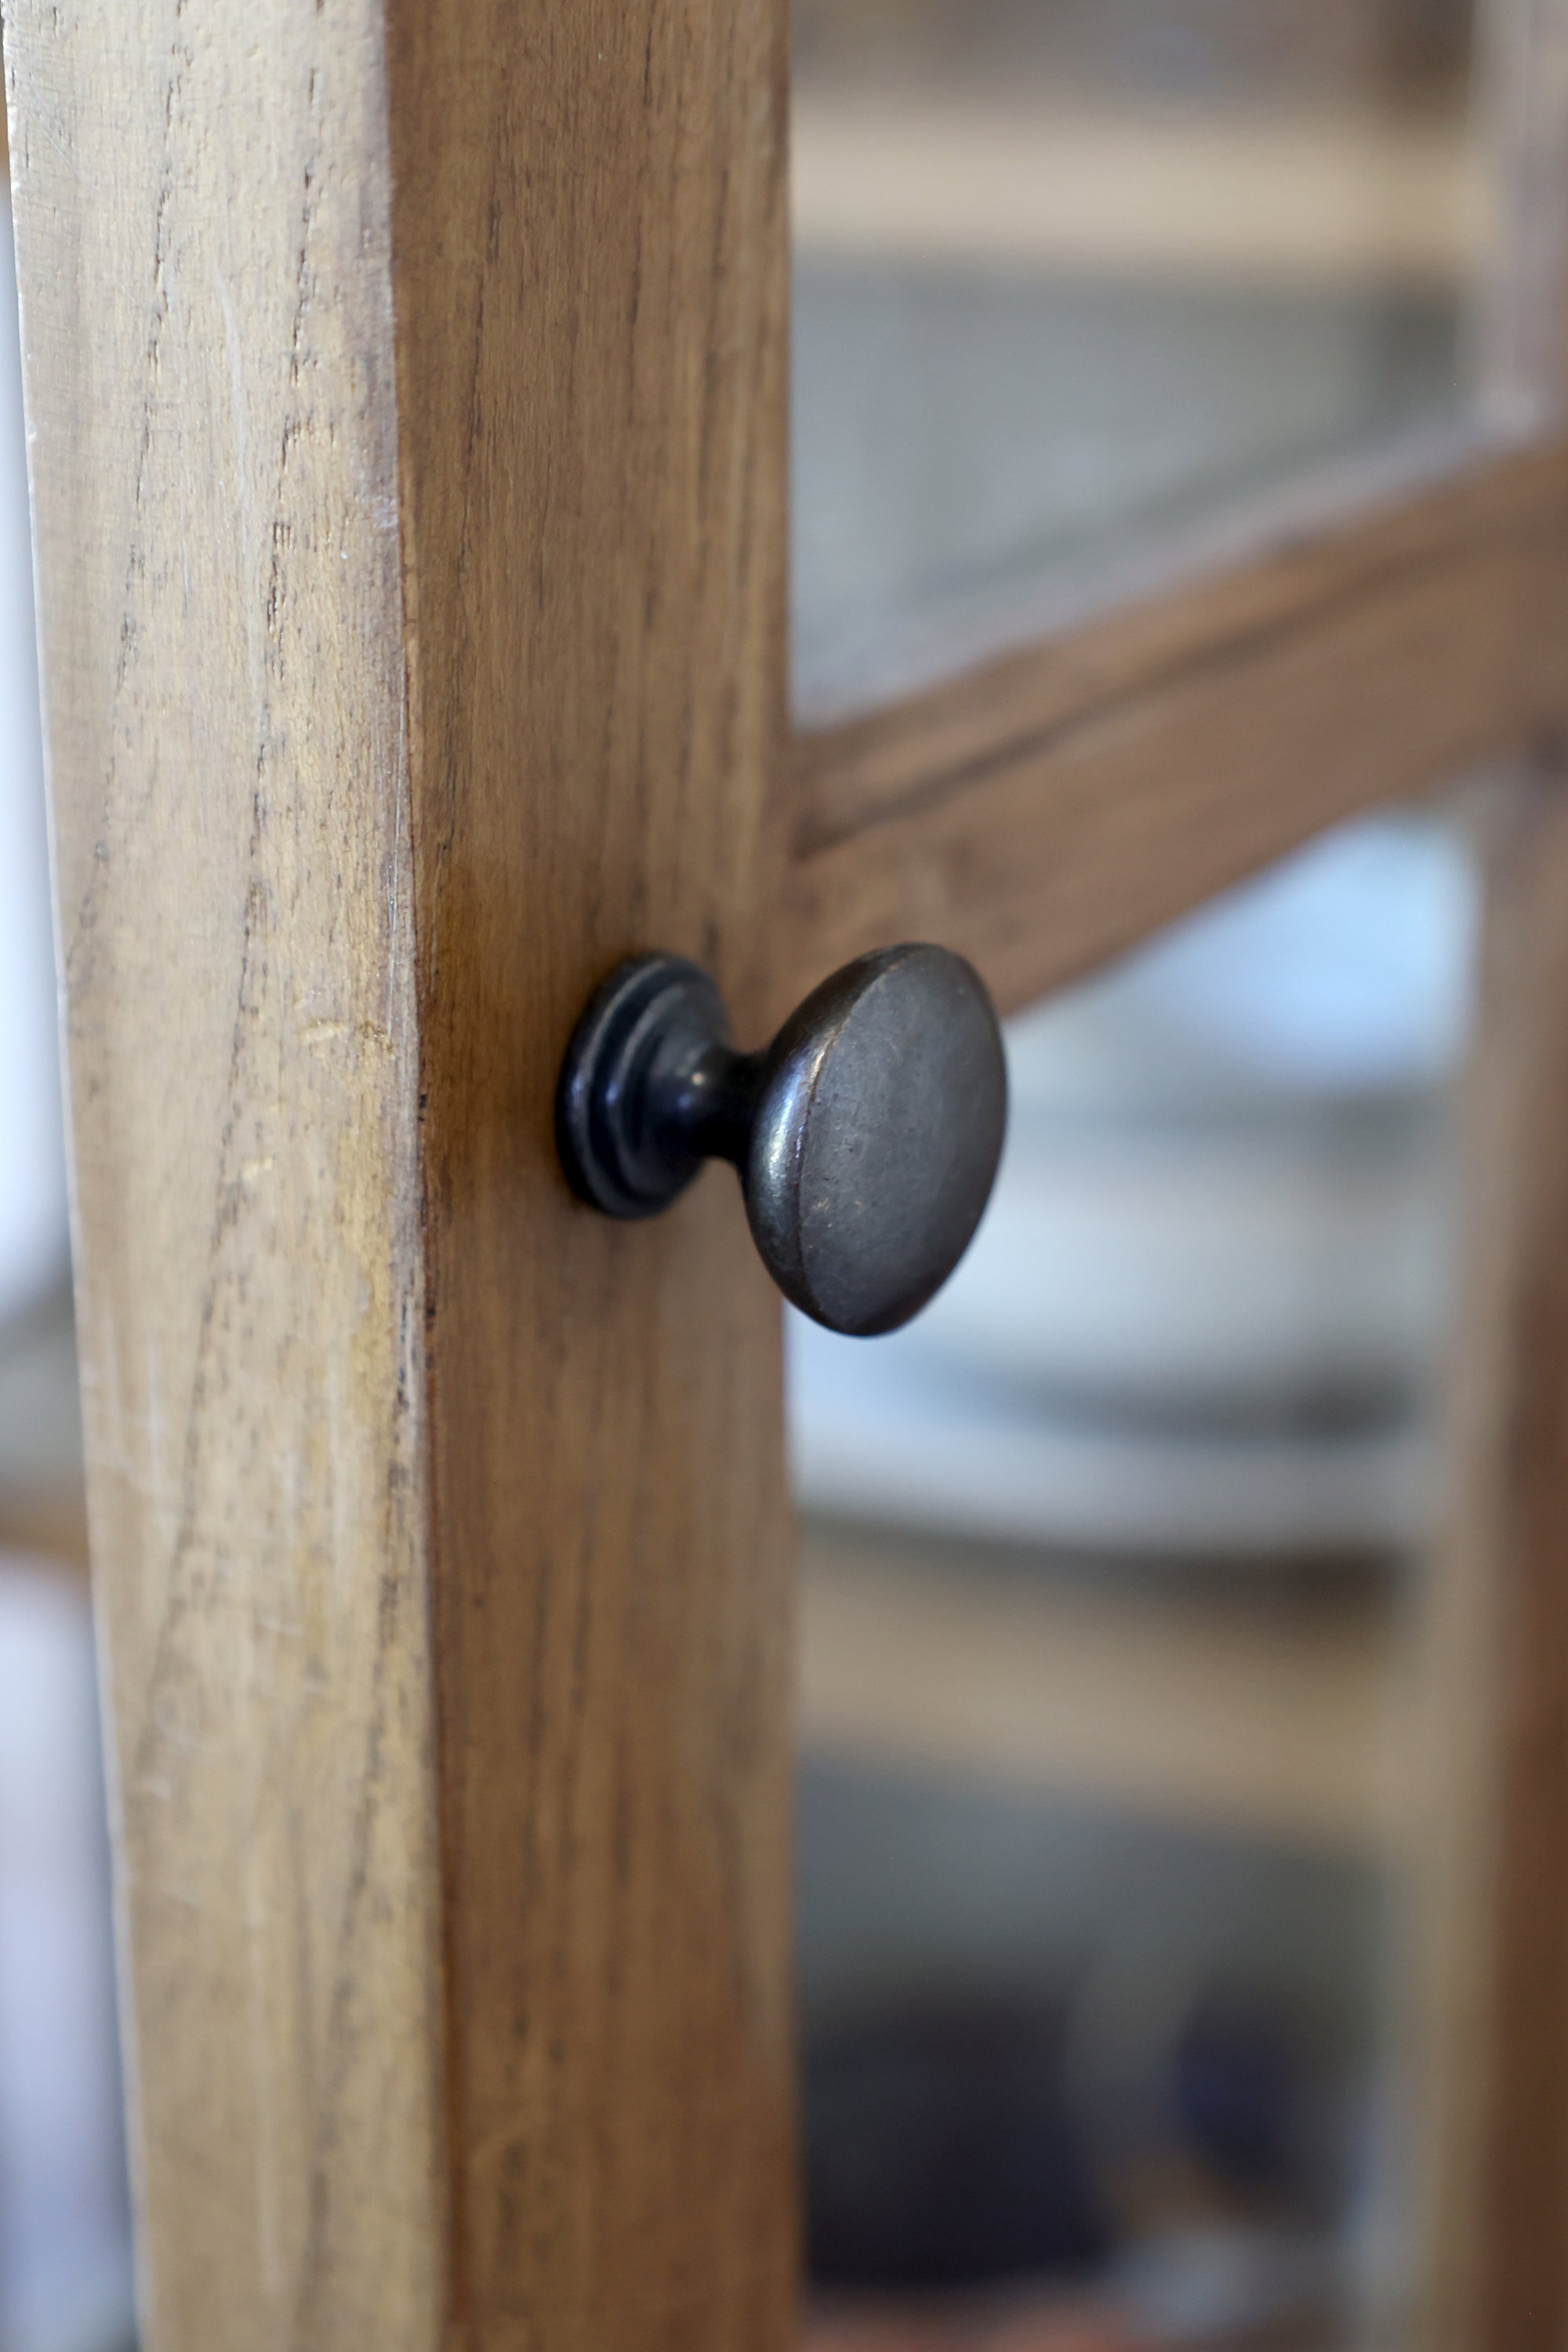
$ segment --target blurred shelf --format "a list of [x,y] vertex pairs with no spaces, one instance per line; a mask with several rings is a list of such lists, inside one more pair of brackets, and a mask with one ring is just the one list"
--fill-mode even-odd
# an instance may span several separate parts
[[1461,113],[1173,110],[1076,110],[1014,87],[987,99],[913,89],[845,93],[804,83],[796,94],[792,136],[794,231],[798,250],[901,261],[1023,265],[1071,274],[1324,284],[1366,283],[1451,288],[1479,265],[1486,243],[1487,199],[1478,153]]
[[1175,2333],[1141,2322],[1121,2294],[1090,2286],[1041,2293],[960,2297],[935,2306],[871,2296],[836,2306],[832,2302],[807,2313],[801,2352],[1168,2352],[1179,2344],[1184,2352],[1340,2352],[1347,2338],[1344,2319],[1316,2300],[1311,2309],[1264,2326],[1222,2330],[1185,2324]]
[[86,1571],[89,1556],[85,1497],[79,1489],[40,1486],[8,1486],[0,1491],[0,1553],[23,1554]]
[[809,1753],[879,1767],[952,1775],[1104,1804],[1149,1817],[1320,1849],[1377,1852],[1393,1835],[1403,1695],[1401,1616],[1382,1580],[1339,1580],[1273,1597],[1050,1573],[987,1552],[808,1528],[803,1539],[800,1655],[802,1743]]
[[74,1328],[68,1288],[64,1288],[0,1329],[0,1549],[85,1568],[88,1556],[85,1495]]

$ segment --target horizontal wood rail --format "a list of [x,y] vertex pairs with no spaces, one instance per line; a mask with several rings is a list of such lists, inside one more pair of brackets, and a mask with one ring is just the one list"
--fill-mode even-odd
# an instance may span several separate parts
[[1285,541],[1190,585],[1089,623],[871,714],[795,738],[791,983],[873,944],[910,935],[934,938],[973,955],[1005,1008],[1015,1010],[1339,820],[1423,791],[1482,762],[1550,747],[1568,723],[1568,439],[1479,454],[1450,477]]

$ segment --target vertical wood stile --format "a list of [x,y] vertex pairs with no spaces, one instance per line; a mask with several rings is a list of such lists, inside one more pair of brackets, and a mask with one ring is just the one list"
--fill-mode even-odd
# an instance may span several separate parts
[[588,990],[621,955],[658,945],[715,968],[744,1032],[764,1015],[783,816],[772,804],[784,730],[784,9],[781,0],[639,0],[632,6],[398,0],[390,62],[394,223],[430,1296],[435,1552],[458,2301],[483,2345],[768,2352],[788,2336],[793,2297],[786,1592],[790,1570],[777,1305],[752,1255],[733,1179],[716,1170],[658,1223],[618,1228],[568,1200],[553,1159],[550,1106],[561,1049]]
[[1479,118],[1491,207],[1488,265],[1478,310],[1478,357],[1483,405],[1506,427],[1534,427],[1546,418],[1561,422],[1568,403],[1568,6],[1563,0],[1477,0]]
[[710,958],[747,1016],[765,997],[773,771],[784,716],[783,8],[773,0],[510,1],[5,0],[5,39],[74,1158],[79,1302],[148,2352],[460,2346],[575,2352],[781,2347],[792,2307],[784,1503],[776,1315],[721,1174],[655,1229],[615,1230],[570,1203],[551,1152],[550,1086],[576,1002],[619,953],[653,942]]
[[1424,2298],[1414,2339],[1448,2352],[1558,2352],[1568,2333],[1568,1133],[1561,1111],[1568,1077],[1568,799],[1556,761],[1543,761],[1536,775],[1495,795],[1480,826],[1486,886],[1479,1027],[1467,1097],[1465,1266],[1450,1350],[1445,1524],[1427,1612],[1419,1820],[1426,1955],[1416,1975],[1424,2061],[1414,2152],[1422,2190]]
[[[1478,832],[1484,890],[1478,1025],[1468,1087],[1462,1278],[1449,1356],[1444,1523],[1427,1634],[1421,1857],[1429,1947],[1417,1976],[1425,2076],[1417,2114],[1424,2300],[1416,2324],[1443,2352],[1560,2352],[1568,2332],[1568,1496],[1561,1468],[1568,1436],[1568,1303],[1562,1295],[1562,1237],[1568,1225],[1568,1140],[1556,1105],[1568,1075],[1568,813],[1557,728],[1544,725],[1515,781],[1489,793]],[[1568,0],[1482,0],[1478,11],[1479,100],[1492,204],[1492,240],[1478,311],[1479,389],[1485,411],[1513,431],[1561,420],[1568,393]],[[1535,636],[1540,612],[1521,608],[1514,627],[1521,644]]]

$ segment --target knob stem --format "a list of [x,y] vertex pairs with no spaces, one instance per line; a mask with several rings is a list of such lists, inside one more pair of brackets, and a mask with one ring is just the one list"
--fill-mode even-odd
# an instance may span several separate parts
[[718,1159],[743,1169],[767,1058],[766,1052],[742,1053],[724,1042],[715,1042],[688,1067],[671,1073],[662,1081],[658,1117],[668,1135],[672,1160]]

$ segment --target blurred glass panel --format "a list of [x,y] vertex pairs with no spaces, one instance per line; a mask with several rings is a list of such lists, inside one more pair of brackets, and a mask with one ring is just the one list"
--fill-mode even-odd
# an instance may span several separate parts
[[804,716],[836,710],[1022,625],[1048,578],[1148,551],[1202,515],[1457,413],[1468,394],[1467,310],[1484,235],[1484,191],[1470,117],[1470,0],[795,0],[794,550],[796,688]]
[[1412,1752],[1413,1662],[1436,1493],[1432,1400],[1454,1261],[1455,1087],[1468,1021],[1474,881],[1462,834],[1416,814],[1350,827],[1166,933],[1119,967],[1011,1025],[1012,1129],[994,1204],[960,1273],[907,1331],[868,1345],[791,1319],[792,1444],[804,1525],[800,1917],[814,2352],[1149,2352],[1165,2345],[1296,2344],[1398,2343],[1410,2264],[1411,1929],[1399,1794]]

